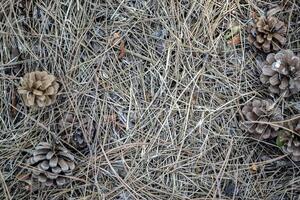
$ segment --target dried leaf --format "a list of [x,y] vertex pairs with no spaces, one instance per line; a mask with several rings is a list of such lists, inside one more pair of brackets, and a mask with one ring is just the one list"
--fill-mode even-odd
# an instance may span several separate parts
[[252,19],[256,19],[258,16],[257,12],[253,11],[252,10],[251,15]]
[[105,122],[107,122],[105,123],[111,122],[115,123],[117,120],[117,118],[116,114],[113,114],[109,115],[104,115],[104,117],[103,117]]
[[11,100],[12,107],[11,110],[11,114],[12,118],[16,118],[15,117],[17,113],[16,106],[17,108],[17,101],[16,94],[16,90],[14,87],[11,91],[12,95]]
[[121,37],[121,36],[119,32],[115,32],[113,35],[112,39],[111,40],[111,45],[113,46],[117,45],[118,41]]
[[125,56],[125,41],[123,40],[121,40],[120,44],[120,49],[119,47],[120,51],[118,58],[121,59]]
[[115,32],[113,35],[112,40],[111,38],[111,43],[112,47],[118,45],[118,44],[120,45],[119,48],[119,54],[118,58],[121,59],[125,56],[125,41],[121,39],[121,34],[119,32]]
[[256,173],[258,170],[258,166],[254,163],[250,166],[250,170],[252,173]]
[[227,42],[228,45],[235,46],[240,44],[241,42],[240,35],[238,35],[240,34],[236,35],[231,39]]

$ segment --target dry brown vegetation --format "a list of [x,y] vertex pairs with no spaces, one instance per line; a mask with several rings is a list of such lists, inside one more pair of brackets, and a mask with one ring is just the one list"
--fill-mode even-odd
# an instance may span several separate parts
[[[300,193],[299,163],[294,162],[273,143],[253,140],[239,126],[242,106],[254,98],[269,96],[269,92],[259,81],[261,70],[258,64],[265,60],[265,55],[249,46],[245,29],[255,14],[260,15],[277,6],[281,11],[275,15],[288,25],[287,47],[297,54],[300,49],[299,34],[300,4],[298,0],[275,1],[271,0],[111,0],[75,0],[71,1],[47,0],[1,0],[0,5],[0,191],[0,199],[158,199],[297,199]],[[26,162],[35,146],[41,142],[51,142],[55,139],[75,154],[76,167],[69,179],[73,181],[62,187],[42,187],[30,179]],[[17,91],[22,75],[36,70],[46,71],[56,76],[60,86],[57,101],[46,108],[30,108],[25,106]],[[84,151],[77,149],[65,140],[58,123],[66,113],[72,113],[80,119],[87,118],[95,124],[95,137]],[[300,109],[298,94],[288,100],[284,98],[271,98],[279,105],[285,105],[286,111],[296,114]]]

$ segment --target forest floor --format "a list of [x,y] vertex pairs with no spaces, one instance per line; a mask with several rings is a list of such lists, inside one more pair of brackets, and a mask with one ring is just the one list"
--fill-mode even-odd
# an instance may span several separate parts
[[[262,15],[274,7],[280,7],[281,11],[275,16],[288,24],[287,48],[299,54],[300,48],[299,35],[300,3],[296,0],[277,1],[273,0],[123,0],[73,0],[68,1],[50,0],[2,0],[0,4],[0,181],[0,199],[116,199],[120,200],[143,199],[159,200],[170,199],[297,199],[300,194],[299,164],[294,162],[273,143],[255,140],[239,127],[240,111],[244,104],[255,97],[263,97],[269,94],[259,81],[260,68],[259,64],[265,57],[248,44],[246,28],[254,14]],[[65,140],[65,146],[75,155],[76,167],[69,183],[62,187],[42,187],[31,179],[26,162],[32,149],[40,142],[52,142],[53,138],[63,140],[59,130],[58,120],[69,112],[94,122],[96,135],[85,150],[74,149]],[[56,76],[60,86],[57,101],[50,106],[42,108],[30,108],[25,106],[17,91],[20,80],[25,74],[37,70],[43,70]],[[294,97],[287,105],[298,105],[300,97]]]

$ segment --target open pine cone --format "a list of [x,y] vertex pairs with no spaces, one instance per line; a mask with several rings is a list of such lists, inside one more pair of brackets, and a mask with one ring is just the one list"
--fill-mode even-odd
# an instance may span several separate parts
[[62,186],[68,182],[67,176],[72,175],[72,171],[74,170],[75,166],[74,157],[68,150],[61,146],[52,145],[45,142],[40,142],[35,148],[32,156],[28,161],[31,166],[36,167],[32,171],[32,177],[38,179],[38,181],[47,186],[57,185]]
[[56,81],[56,80],[55,76],[49,74],[45,71],[34,71],[36,72],[27,73],[22,79],[20,85],[20,87],[18,87],[18,92],[22,97],[26,106],[36,106],[41,107],[48,106],[54,103],[56,99],[57,93],[59,88],[59,84]]
[[260,77],[261,83],[269,85],[269,91],[274,94],[281,95],[287,97],[300,91],[300,58],[294,55],[294,53],[290,50],[282,50],[276,54],[272,53],[268,54],[266,60],[262,66],[262,73]]
[[300,161],[300,118],[290,121],[288,121],[287,125],[286,125],[288,129],[298,134],[298,135],[295,134],[286,130],[282,131],[281,132],[278,137],[278,141],[279,139],[281,144],[282,142],[283,144],[282,148],[284,152],[291,155],[292,160],[296,161]]
[[254,19],[254,23],[249,26],[248,29],[248,34],[249,32],[248,39],[249,43],[254,46],[258,49],[263,51],[267,53],[275,51],[279,51],[285,44],[287,40],[286,38],[287,28],[284,22],[280,21],[278,18],[271,16],[261,16],[261,17]]
[[242,109],[242,113],[245,118],[245,122],[241,123],[241,128],[242,128],[251,134],[254,138],[263,139],[273,138],[277,136],[277,130],[279,130],[279,126],[273,126],[267,123],[272,122],[279,121],[283,120],[283,116],[281,114],[279,109],[274,108],[274,103],[270,100],[260,100],[256,99],[246,104]]
[[[60,130],[64,132],[65,132],[65,136],[72,136],[69,138],[67,138],[70,143],[75,147],[81,149],[85,148],[87,147],[87,143],[91,142],[95,135],[95,128],[92,120],[90,120],[87,118],[81,118],[81,120],[78,119],[74,114],[68,113],[67,112],[61,119],[59,123]],[[85,135],[83,134],[88,133]]]

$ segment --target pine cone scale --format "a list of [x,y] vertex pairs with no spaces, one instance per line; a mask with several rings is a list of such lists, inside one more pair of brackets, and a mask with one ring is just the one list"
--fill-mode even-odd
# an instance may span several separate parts
[[61,159],[59,159],[58,162],[58,164],[62,170],[64,172],[68,171],[69,167],[68,169],[68,165],[65,160]]
[[53,151],[49,151],[48,153],[47,151],[46,158],[46,159],[50,160],[55,154]]
[[280,84],[280,82],[278,74],[274,74],[273,76],[269,78],[269,80],[270,84],[274,86]]
[[50,166],[49,167],[49,162],[44,160],[44,161],[39,164],[39,168],[43,170],[48,170]]
[[49,161],[49,166],[52,168],[56,167],[58,163],[58,157],[57,156],[53,156]]

